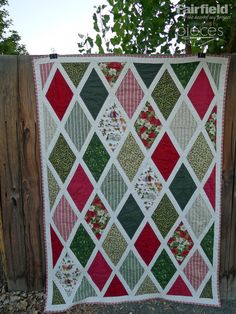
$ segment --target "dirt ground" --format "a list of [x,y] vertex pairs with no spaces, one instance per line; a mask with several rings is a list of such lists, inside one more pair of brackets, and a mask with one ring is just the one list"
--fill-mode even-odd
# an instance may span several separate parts
[[[167,313],[172,314],[181,313],[192,314],[190,313],[203,314],[236,314],[236,300],[232,301],[222,302],[222,306],[221,308],[192,305],[169,302],[158,300],[152,301],[123,303],[112,305],[79,305],[63,313],[68,314],[80,313],[93,314],[133,314],[158,314]],[[6,286],[2,286],[0,290],[0,314],[7,314],[20,313],[39,314],[44,313],[45,296],[43,292],[32,292],[28,293],[19,291],[13,292],[8,292]]]
[[222,307],[220,308],[201,306],[183,304],[179,304],[171,302],[157,301],[148,301],[140,303],[127,303],[116,305],[96,306],[84,308],[83,310],[78,307],[67,313],[79,313],[114,314],[118,313],[127,314],[158,314],[167,313],[171,314],[182,313],[191,314],[189,313],[204,314],[218,314],[222,313],[227,314],[231,314],[236,313],[236,300],[234,301],[223,302]]
[[[177,303],[160,300],[156,300],[140,302],[133,302],[110,305],[81,305],[73,308],[63,313],[68,314],[82,313],[91,314],[156,314],[163,314],[161,313],[173,314],[184,313],[189,314],[193,313],[200,314],[236,314],[236,299],[231,301],[222,301],[222,305],[220,308]],[[9,292],[0,267],[0,314],[10,314],[19,313],[23,314],[27,313],[32,314],[39,314],[44,313],[45,296],[43,291],[33,291],[28,293],[20,291]]]

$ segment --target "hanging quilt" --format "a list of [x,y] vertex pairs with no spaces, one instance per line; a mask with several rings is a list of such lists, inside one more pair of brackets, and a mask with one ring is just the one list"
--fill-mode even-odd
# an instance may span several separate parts
[[146,300],[152,298],[160,298],[168,300],[211,305],[219,305],[219,290],[218,286],[222,158],[223,121],[225,89],[228,61],[227,57],[208,57],[201,59],[193,57],[117,56],[60,56],[56,59],[38,58],[34,59],[35,81],[37,90],[45,221],[45,241],[47,257],[47,311],[61,311],[80,303],[109,303]]

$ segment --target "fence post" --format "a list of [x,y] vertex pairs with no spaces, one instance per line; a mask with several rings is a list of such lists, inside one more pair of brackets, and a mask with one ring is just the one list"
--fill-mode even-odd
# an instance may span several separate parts
[[5,280],[6,274],[6,262],[5,249],[3,233],[2,214],[1,216],[2,211],[1,206],[1,202],[0,204],[0,280],[3,280],[3,277]]
[[220,276],[221,298],[224,299],[236,299],[236,54],[232,54],[227,83],[227,94],[225,106],[224,140],[223,163],[223,189],[222,200],[221,223],[221,249],[220,253],[221,255]]
[[9,290],[27,290],[42,289],[44,285],[44,277],[45,271],[42,236],[43,235],[42,210],[40,187],[39,149],[38,144],[36,117],[36,102],[35,98],[33,74],[31,60],[31,56],[0,56],[0,170],[0,205],[6,261],[6,277]]

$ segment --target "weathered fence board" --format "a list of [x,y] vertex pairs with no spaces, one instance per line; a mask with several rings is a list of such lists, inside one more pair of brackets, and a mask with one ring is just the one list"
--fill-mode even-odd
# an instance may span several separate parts
[[44,270],[44,259],[42,253],[44,249],[43,242],[42,203],[41,197],[40,164],[39,147],[37,127],[36,106],[36,99],[34,89],[34,82],[32,78],[32,61],[27,57],[22,56],[18,58],[19,62],[18,68],[19,96],[20,101],[19,106],[20,133],[21,137],[21,153],[22,189],[22,203],[25,220],[25,238],[26,248],[32,248],[26,251],[27,261],[27,282],[29,286],[37,288],[42,287],[42,283],[44,279],[44,271],[42,271],[42,266]]
[[[45,276],[45,265],[43,244],[42,205],[39,154],[39,148],[36,113],[36,104],[31,60],[31,56],[0,56],[0,192],[0,228],[2,220],[3,229],[2,237],[0,231],[0,254],[3,264],[5,259],[6,273],[9,289],[33,290],[43,288]],[[221,249],[220,277],[221,295],[222,299],[236,299],[236,293],[236,170],[236,54],[233,54],[228,80],[225,117],[224,148],[223,179]]]
[[221,290],[221,297],[225,299],[236,299],[236,54],[232,54],[231,63],[229,70],[229,74],[227,88],[227,92],[225,112],[224,142],[223,183],[222,206],[221,231],[221,250],[220,254],[221,258],[220,274]]
[[39,157],[38,139],[36,129],[36,106],[31,59],[30,57],[4,56],[0,57],[0,116],[1,122],[0,126],[1,130],[0,143],[1,159],[1,170],[0,174],[1,178],[1,212],[3,227],[4,246],[6,257],[6,275],[9,289],[19,289],[23,290],[43,288],[44,264],[42,245],[42,210],[40,192]]

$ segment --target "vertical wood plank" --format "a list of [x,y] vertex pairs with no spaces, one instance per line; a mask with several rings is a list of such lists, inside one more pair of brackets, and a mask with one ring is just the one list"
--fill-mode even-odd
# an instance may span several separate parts
[[9,289],[27,289],[26,274],[26,261],[24,219],[22,204],[21,168],[19,152],[20,144],[19,134],[18,103],[17,56],[0,56],[0,135],[0,177],[1,213],[3,224],[3,228],[7,269],[6,268],[8,285]]
[[227,94],[225,112],[224,138],[223,169],[223,183],[222,206],[221,233],[221,255],[220,278],[221,297],[228,300],[236,298],[236,183],[236,108],[236,54],[232,54],[231,65],[230,65],[227,89]]
[[[7,266],[6,259],[5,247],[4,240],[3,229],[2,216],[2,212],[1,207],[2,209],[1,202],[1,197],[0,199],[0,283],[1,281],[1,280],[5,280],[6,274],[6,264]],[[1,184],[1,179],[0,182]],[[1,191],[1,187],[0,189]]]
[[22,144],[20,153],[21,157],[22,191],[22,209],[24,216],[25,238],[26,253],[27,261],[26,265],[27,273],[27,283],[28,289],[42,289],[45,281],[44,249],[43,244],[43,210],[41,198],[40,165],[39,142],[37,128],[36,102],[32,64],[32,60],[30,56],[18,56],[18,63],[19,105],[19,113],[20,139]]
[[0,59],[0,126],[1,130],[0,143],[0,217],[2,217],[3,231],[3,238],[5,251],[6,263],[6,273],[9,290],[35,290],[43,288],[45,279],[45,271],[43,243],[42,239],[43,235],[42,210],[40,183],[39,148],[36,118],[36,104],[32,66],[31,60],[30,56],[11,57],[3,56]]

